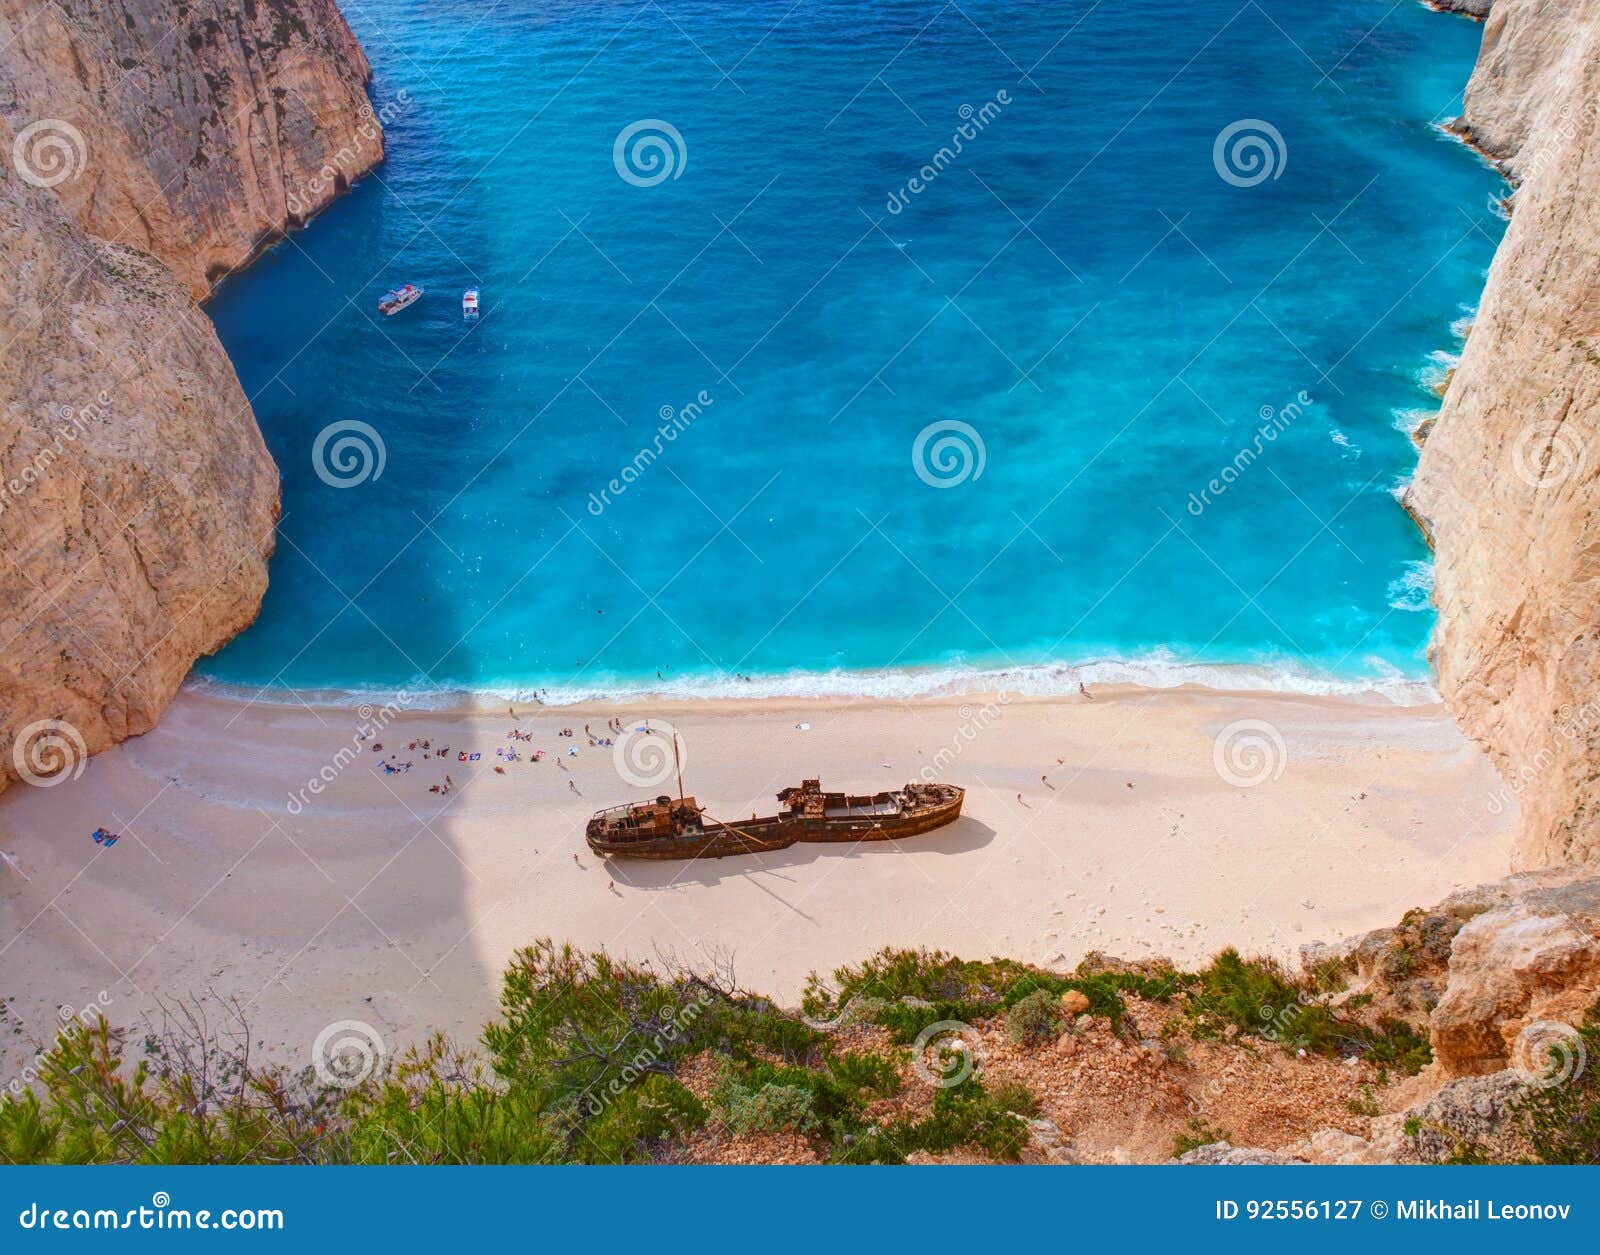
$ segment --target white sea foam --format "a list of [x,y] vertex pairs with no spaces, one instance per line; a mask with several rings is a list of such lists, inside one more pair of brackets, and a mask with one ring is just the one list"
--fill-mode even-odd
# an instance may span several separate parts
[[1460,357],[1458,353],[1438,348],[1428,355],[1428,364],[1421,369],[1418,376],[1419,382],[1431,391],[1438,392],[1445,386],[1453,370],[1459,365]]
[[1404,573],[1389,583],[1386,592],[1388,603],[1393,609],[1415,612],[1429,609],[1434,585],[1434,564],[1426,559],[1408,562]]
[[1426,420],[1438,417],[1438,408],[1397,408],[1391,411],[1395,429],[1411,436]]
[[1165,690],[1189,685],[1220,691],[1281,693],[1320,696],[1378,696],[1399,705],[1427,704],[1438,699],[1432,684],[1373,657],[1364,659],[1370,678],[1342,677],[1292,663],[1266,664],[1199,663],[1184,661],[1164,650],[1135,658],[1099,659],[1071,665],[1063,663],[997,667],[951,665],[881,670],[790,671],[739,678],[726,674],[696,674],[660,680],[598,675],[580,684],[490,685],[469,690],[420,680],[401,689],[307,690],[230,684],[193,676],[185,687],[233,700],[279,705],[336,706],[397,704],[407,709],[492,711],[508,705],[558,707],[587,702],[615,706],[638,701],[711,701],[733,699],[898,700],[998,692],[1041,697],[1075,695],[1080,682],[1089,685],[1133,685]]

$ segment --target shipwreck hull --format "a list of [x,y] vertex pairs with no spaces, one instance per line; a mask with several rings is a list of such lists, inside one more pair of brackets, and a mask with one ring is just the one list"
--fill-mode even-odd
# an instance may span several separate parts
[[591,831],[586,837],[593,853],[608,858],[671,860],[726,857],[743,854],[755,854],[784,849],[795,844],[801,838],[791,825],[774,826],[760,830],[760,837],[747,836],[726,827],[707,827],[703,832],[631,841],[614,839]]
[[[673,860],[727,857],[783,850],[799,843],[844,844],[915,837],[953,822],[960,816],[965,791],[947,787],[948,797],[937,802],[918,801],[909,812],[884,810],[896,795],[880,794],[869,797],[829,795],[835,813],[829,813],[820,794],[809,794],[809,806],[800,805],[788,814],[753,818],[735,825],[713,820],[691,828],[683,825],[675,832],[663,831],[662,813],[671,811],[670,799],[660,799],[652,809],[656,831],[619,832],[607,823],[605,811],[591,820],[586,829],[586,841],[593,852],[603,858]],[[699,824],[699,812],[691,810]]]
[[802,819],[803,831],[798,840],[806,842],[833,843],[889,840],[920,835],[955,821],[960,815],[964,796],[957,796],[954,800],[910,815],[882,819],[826,818],[820,821]]

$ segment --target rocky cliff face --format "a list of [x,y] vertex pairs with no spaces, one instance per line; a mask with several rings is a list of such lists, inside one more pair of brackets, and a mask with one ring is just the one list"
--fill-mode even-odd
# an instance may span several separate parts
[[1600,859],[1600,371],[1600,0],[1496,0],[1485,25],[1483,50],[1468,88],[1459,133],[1500,163],[1517,183],[1510,228],[1491,268],[1480,309],[1437,422],[1430,431],[1408,502],[1435,544],[1440,621],[1432,651],[1440,688],[1462,725],[1492,751],[1507,787],[1491,807],[1519,799],[1525,819],[1519,866]]
[[207,317],[194,304],[215,279],[321,206],[382,157],[382,133],[365,100],[368,65],[330,0],[0,0],[0,345],[0,727],[0,781],[44,778],[154,723],[198,655],[215,650],[255,618],[264,589],[278,508],[278,478],[239,383]]
[[0,179],[0,269],[18,299],[0,299],[0,335],[14,369],[0,377],[0,555],[0,634],[0,773],[37,777],[152,726],[197,656],[216,649],[253,619],[264,591],[277,511],[278,477],[236,378],[209,322],[174,277],[144,253],[92,238],[67,216],[51,192]]
[[41,130],[35,159],[75,163],[78,172],[53,186],[80,225],[99,238],[133,246],[162,260],[198,300],[223,276],[317,211],[382,158],[382,133],[365,94],[371,68],[332,0],[0,0],[0,109],[14,133],[47,118],[67,125]]
[[1431,7],[1441,11],[1458,13],[1481,20],[1488,16],[1494,0],[1425,0]]

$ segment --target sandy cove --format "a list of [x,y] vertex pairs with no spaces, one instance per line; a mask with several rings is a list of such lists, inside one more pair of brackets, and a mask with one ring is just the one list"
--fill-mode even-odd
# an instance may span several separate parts
[[[437,1027],[470,1040],[495,1009],[500,971],[511,950],[542,934],[626,954],[731,952],[742,983],[792,1001],[807,976],[894,944],[1069,965],[1090,949],[1199,962],[1224,945],[1291,957],[1302,944],[1393,923],[1405,909],[1506,872],[1516,813],[1490,801],[1500,784],[1440,705],[1397,707],[1383,700],[1123,688],[1095,690],[1093,700],[974,697],[896,703],[740,702],[520,709],[519,716],[408,712],[361,744],[362,710],[254,704],[187,690],[154,731],[90,760],[80,778],[0,797],[0,843],[23,873],[0,866],[0,1038],[7,1078],[52,1033],[58,1010],[102,1003],[113,1022],[136,1024],[176,998],[237,997],[264,1049],[303,1064],[319,1029],[346,1018],[372,1023],[393,1047]],[[829,787],[866,791],[903,784],[943,753],[943,778],[968,787],[960,823],[912,841],[852,847],[801,845],[775,854],[690,863],[601,863],[583,845],[583,822],[598,807],[655,793],[620,778],[612,751],[588,745],[611,715],[671,721],[685,744],[687,788],[719,818],[771,810],[776,789],[815,774]],[[1265,721],[1282,737],[1281,773],[1247,788],[1222,779],[1214,757],[1218,734],[1241,719]],[[291,814],[290,798],[354,744],[324,792]],[[548,751],[545,761],[501,763],[496,747]],[[419,737],[452,747],[447,762],[405,748]],[[415,764],[408,774],[384,775],[377,765],[392,752]],[[102,825],[123,838],[109,850],[89,838]],[[428,792],[449,771],[457,787],[447,796]],[[506,738],[513,725],[533,732],[531,744]],[[478,764],[456,762],[458,750],[481,751]]]

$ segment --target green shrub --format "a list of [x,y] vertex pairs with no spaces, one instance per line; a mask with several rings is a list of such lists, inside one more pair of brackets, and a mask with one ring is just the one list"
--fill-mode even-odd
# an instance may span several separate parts
[[1220,953],[1209,966],[1197,973],[1188,998],[1196,1036],[1218,1036],[1220,1027],[1229,1026],[1289,1049],[1340,1057],[1365,1056],[1377,1064],[1413,1074],[1431,1061],[1431,1049],[1425,1035],[1404,1021],[1384,1016],[1375,1027],[1341,1016],[1322,1002],[1311,984],[1291,979],[1279,964],[1269,959],[1246,960],[1231,948]]
[[651,1075],[638,1085],[621,1093],[604,1106],[600,1114],[586,1121],[581,1136],[576,1140],[577,1156],[582,1162],[600,1164],[624,1164],[649,1160],[655,1147],[665,1142],[679,1140],[706,1122],[707,1108],[679,1082],[661,1075]]
[[828,1072],[846,1089],[865,1093],[873,1097],[886,1097],[897,1093],[901,1087],[900,1067],[897,1061],[877,1054],[842,1053],[830,1056],[826,1061]]
[[964,960],[937,951],[884,949],[859,965],[842,967],[833,972],[834,992],[829,992],[815,975],[809,980],[802,1007],[809,1016],[830,1019],[848,1006],[847,1018],[860,1006],[870,1007],[872,1020],[890,1029],[898,1042],[909,1043],[928,1025],[948,1019],[969,1023],[994,1016],[1042,990],[1057,996],[1068,990],[1078,990],[1090,999],[1090,1013],[1107,1018],[1120,1032],[1125,1015],[1124,992],[1160,1002],[1172,999],[1193,980],[1170,969],[1149,974],[1104,971],[1083,965],[1071,977],[1045,972],[1010,959]]
[[812,1092],[803,1086],[768,1083],[753,1089],[737,1082],[728,1082],[721,1087],[716,1097],[718,1111],[727,1127],[737,1134],[745,1134],[790,1130],[804,1133],[815,1129],[817,1122]]
[[1185,1131],[1176,1137],[1172,1157],[1177,1158],[1191,1151],[1207,1145],[1230,1140],[1230,1134],[1209,1124],[1206,1120],[1200,1117],[1194,1117],[1188,1121]]
[[1552,1053],[1549,1062],[1553,1067],[1569,1060],[1574,1070],[1567,1080],[1532,1088],[1520,1104],[1519,1123],[1538,1161],[1549,1164],[1593,1164],[1600,1161],[1600,1001],[1590,1007],[1578,1032],[1577,1040]]
[[1006,1015],[1006,1029],[1008,1037],[1014,1042],[1026,1046],[1038,1046],[1054,1039],[1061,1031],[1059,995],[1042,988],[1029,993],[1009,1009]]
[[834,1162],[856,1164],[900,1164],[912,1152],[943,1154],[965,1149],[978,1150],[997,1160],[1016,1161],[1031,1133],[1023,1116],[1036,1108],[1032,1094],[1018,1082],[1005,1082],[988,1091],[975,1077],[957,1086],[936,1091],[932,1110],[921,1119],[900,1118],[885,1126],[869,1125],[835,1141]]

